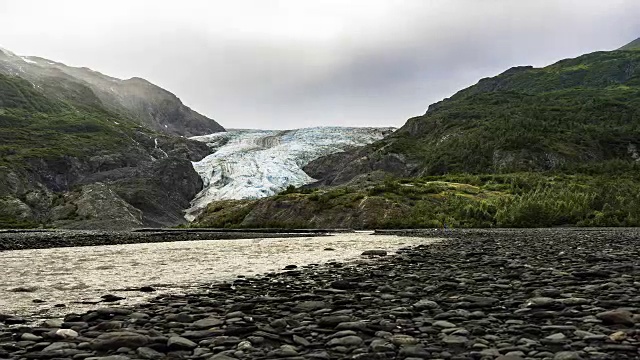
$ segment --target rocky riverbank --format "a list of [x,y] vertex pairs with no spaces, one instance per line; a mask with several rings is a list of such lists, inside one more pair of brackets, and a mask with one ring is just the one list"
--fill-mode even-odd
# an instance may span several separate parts
[[198,240],[249,239],[258,237],[263,238],[279,238],[308,236],[321,236],[334,231],[328,230],[281,230],[273,229],[237,230],[195,229],[141,229],[136,231],[96,231],[74,230],[0,230],[0,251],[31,249],[40,249],[66,247],[112,245],[165,242]]
[[23,250],[0,252],[0,313],[9,313],[26,317],[35,323],[44,319],[63,316],[69,312],[82,313],[117,303],[121,306],[131,306],[145,302],[159,295],[197,292],[203,285],[213,282],[232,281],[239,275],[251,276],[280,270],[290,264],[304,265],[357,260],[362,252],[372,248],[392,252],[400,248],[430,243],[436,239],[416,237],[386,236],[372,236],[368,233],[344,233],[313,237],[300,234],[293,238],[266,238],[259,234],[250,239],[177,241],[170,242]]
[[[212,284],[197,294],[165,296],[132,308],[105,308],[82,314],[68,314],[63,321],[49,320],[39,328],[14,326],[0,331],[0,359],[102,359],[106,360],[187,358],[219,360],[240,359],[546,359],[562,360],[593,359],[640,359],[640,232],[636,230],[612,231],[514,230],[458,234],[451,232],[449,240],[399,251],[398,256],[363,257],[363,261],[345,264],[333,263],[323,266],[287,267],[285,272],[238,278],[232,283]],[[20,319],[0,315],[6,326],[19,323]]]

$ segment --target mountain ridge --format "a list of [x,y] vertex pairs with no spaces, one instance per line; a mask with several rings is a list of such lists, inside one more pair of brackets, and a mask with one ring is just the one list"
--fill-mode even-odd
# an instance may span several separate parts
[[[194,111],[182,103],[179,98],[172,93],[142,78],[134,77],[124,80],[109,76],[86,67],[71,67],[59,62],[36,56],[20,56],[4,48],[0,54],[0,73],[22,77],[44,90],[48,94],[61,100],[72,100],[77,102],[86,96],[84,100],[93,105],[98,104],[116,113],[132,118],[141,124],[160,132],[188,137],[224,131],[223,127],[216,122]],[[88,87],[94,95],[87,94],[77,87]]]
[[619,50],[640,50],[640,38],[637,39],[625,45],[618,49]]
[[[346,183],[357,177],[371,172],[380,171],[399,176],[437,175],[452,172],[481,172],[536,171],[551,170],[581,164],[604,162],[612,160],[635,161],[630,155],[629,147],[640,147],[640,133],[637,129],[636,109],[640,108],[640,53],[633,51],[613,51],[587,54],[574,59],[566,59],[542,68],[518,67],[510,69],[494,77],[482,79],[476,84],[430,106],[424,115],[411,118],[391,136],[360,149],[319,159],[309,164],[304,170],[325,185]],[[339,165],[349,160],[353,166],[346,168]]]

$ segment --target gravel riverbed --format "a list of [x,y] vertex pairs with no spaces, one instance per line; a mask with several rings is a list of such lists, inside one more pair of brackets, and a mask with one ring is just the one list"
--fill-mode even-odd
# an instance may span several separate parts
[[290,267],[286,271],[238,278],[231,282],[212,283],[186,294],[167,294],[131,307],[112,306],[65,316],[64,321],[50,320],[37,327],[11,325],[21,320],[1,315],[6,327],[0,330],[0,359],[95,359],[114,360],[139,359],[472,359],[504,360],[535,359],[571,360],[584,359],[640,359],[640,232],[635,229],[609,231],[553,230],[532,230],[447,232],[448,239],[400,250],[398,256],[362,257],[362,261]]
[[20,250],[0,252],[0,311],[23,316],[41,318],[59,316],[69,312],[87,311],[115,301],[122,305],[131,305],[164,293],[180,293],[199,288],[204,282],[233,280],[238,275],[248,276],[273,271],[277,271],[290,264],[319,264],[331,261],[346,261],[358,257],[363,251],[372,248],[393,252],[400,247],[429,243],[434,240],[420,237],[388,236],[372,236],[368,233],[346,233],[316,237],[239,239],[235,240],[208,240],[91,246]]

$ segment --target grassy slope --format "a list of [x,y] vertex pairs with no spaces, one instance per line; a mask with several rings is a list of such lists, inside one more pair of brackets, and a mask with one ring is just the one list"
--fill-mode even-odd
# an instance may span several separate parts
[[640,70],[640,52],[617,51],[591,54],[568,60],[540,69],[526,69],[507,72],[495,78],[481,80],[476,86],[469,88],[434,106],[423,116],[411,119],[389,142],[384,151],[404,154],[420,163],[420,172],[427,174],[439,174],[451,172],[476,172],[544,170],[558,168],[572,169],[577,164],[607,161],[617,159],[633,160],[629,154],[629,145],[640,144]]
[[636,205],[640,199],[640,175],[603,176],[518,173],[498,175],[452,175],[405,179],[389,179],[382,183],[361,187],[341,187],[309,190],[293,189],[271,198],[248,201],[229,201],[212,203],[192,226],[241,228],[266,227],[300,228],[347,227],[368,229],[375,228],[417,228],[460,227],[537,227],[560,226],[640,226],[640,209]]
[[640,38],[639,38],[620,48],[619,50],[640,50]]
[[131,121],[108,112],[98,107],[83,106],[50,99],[46,97],[25,80],[0,74],[0,136],[0,165],[22,166],[26,160],[36,158],[53,159],[65,156],[92,156],[119,150],[132,144],[132,134],[140,127]]

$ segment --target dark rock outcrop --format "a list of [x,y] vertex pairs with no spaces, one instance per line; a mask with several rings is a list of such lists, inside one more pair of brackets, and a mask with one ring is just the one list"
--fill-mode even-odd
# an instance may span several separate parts
[[[5,227],[17,227],[43,223],[67,228],[98,229],[123,229],[147,226],[171,226],[184,223],[183,210],[189,206],[189,202],[202,188],[202,180],[192,167],[190,160],[197,160],[206,155],[209,150],[203,143],[181,139],[177,141],[170,141],[165,144],[166,151],[153,146],[146,148],[141,143],[130,152],[115,153],[87,159],[72,157],[51,160],[34,160],[33,165],[29,170],[18,170],[7,167],[0,168],[0,185],[4,185],[0,197],[0,224],[3,217],[13,221],[5,223]],[[152,154],[162,156],[156,159]]]

